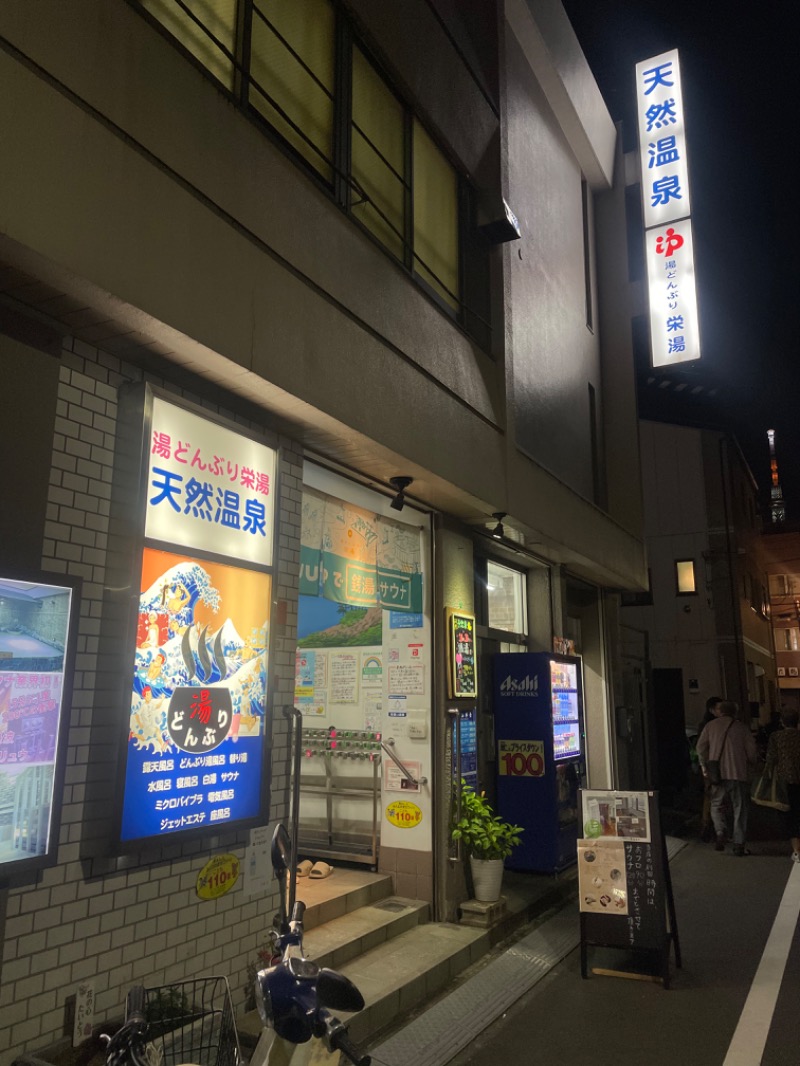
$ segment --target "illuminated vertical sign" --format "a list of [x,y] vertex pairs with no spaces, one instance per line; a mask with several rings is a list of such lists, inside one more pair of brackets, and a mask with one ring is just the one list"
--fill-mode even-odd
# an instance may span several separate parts
[[636,67],[637,114],[638,120],[653,367],[665,366],[700,359],[699,327],[696,294],[684,109],[677,49],[640,63]]
[[273,544],[276,453],[270,448],[218,422],[154,395],[150,397],[151,417],[145,427],[147,461],[138,605],[126,746],[126,764],[119,836],[123,843],[214,829],[263,817],[267,775],[269,618],[273,587]]

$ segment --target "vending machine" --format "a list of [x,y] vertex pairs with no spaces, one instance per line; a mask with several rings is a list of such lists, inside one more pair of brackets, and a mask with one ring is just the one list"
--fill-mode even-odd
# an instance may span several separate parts
[[520,844],[505,862],[510,869],[555,873],[576,861],[576,843],[579,825],[578,792],[584,773],[585,749],[583,722],[582,666],[580,657],[548,653],[509,653],[494,655],[494,715],[497,752],[497,809],[502,818],[524,828]]

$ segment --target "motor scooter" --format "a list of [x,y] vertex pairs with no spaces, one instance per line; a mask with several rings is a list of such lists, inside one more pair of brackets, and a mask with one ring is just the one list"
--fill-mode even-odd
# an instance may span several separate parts
[[255,981],[255,999],[265,1029],[250,1060],[250,1066],[309,1066],[325,1060],[327,1054],[339,1051],[356,1066],[370,1066],[370,1057],[361,1053],[350,1040],[346,1025],[332,1014],[333,1010],[350,1012],[364,1010],[364,998],[352,982],[342,974],[318,965],[303,955],[303,918],[305,904],[297,900],[297,868],[299,828],[303,716],[295,706],[284,710],[290,721],[292,755],[291,836],[284,825],[279,824],[273,832],[271,850],[272,868],[278,881],[280,904],[277,930],[273,932],[273,964],[258,972]]
[[278,825],[273,836],[271,851],[272,865],[279,883],[281,907],[278,933],[274,940],[277,962],[256,974],[255,985],[256,1004],[265,1029],[274,1033],[263,1035],[250,1061],[250,1066],[303,1066],[320,1060],[318,1042],[322,1043],[329,1053],[341,1052],[356,1066],[370,1066],[371,1058],[362,1052],[350,1041],[346,1025],[330,1011],[356,1012],[364,1008],[364,999],[354,984],[345,976],[305,958],[303,950],[303,918],[305,903],[296,900],[288,910],[296,875],[295,853],[284,825]]
[[[290,834],[282,823],[275,828],[271,845],[271,861],[279,886],[280,911],[273,937],[273,964],[259,971],[255,979],[255,1000],[264,1029],[248,1066],[315,1066],[339,1051],[356,1066],[370,1066],[371,1057],[359,1051],[349,1039],[347,1027],[332,1011],[355,1012],[364,1008],[364,997],[347,977],[305,958],[303,947],[303,917],[306,904],[296,900],[299,790],[302,716],[294,707],[286,712],[293,719],[294,771]],[[209,977],[181,983],[164,990],[132,987],[126,1002],[125,1022],[115,1035],[107,1038],[107,1066],[242,1066],[230,988],[225,977]],[[150,1021],[163,991],[172,994],[186,984],[187,1015],[179,1020],[172,1014],[169,1037]]]

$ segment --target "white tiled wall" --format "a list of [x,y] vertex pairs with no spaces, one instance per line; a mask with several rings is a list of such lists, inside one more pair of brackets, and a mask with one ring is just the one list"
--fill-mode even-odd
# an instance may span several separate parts
[[[143,376],[139,370],[78,340],[67,339],[63,350],[42,565],[44,569],[82,577],[83,582],[70,729],[57,865],[25,885],[0,892],[0,930],[3,934],[0,976],[0,1066],[7,1066],[18,1054],[35,1052],[63,1037],[66,1001],[80,981],[94,981],[96,1021],[119,1016],[130,983],[157,984],[218,973],[229,977],[239,1008],[243,1002],[247,968],[264,942],[278,898],[245,897],[243,877],[232,891],[215,901],[200,901],[195,894],[196,875],[212,854],[231,852],[243,859],[248,834],[228,832],[205,842],[163,847],[156,857],[82,859],[82,833],[89,832],[85,785],[89,762],[99,756],[89,741],[95,706],[95,682],[102,615],[118,387]],[[276,599],[286,603],[286,625],[271,624],[270,670],[276,681],[275,707],[289,705],[293,699],[302,460],[297,444],[153,377],[154,383],[237,420],[279,451],[279,536],[276,563]],[[285,818],[288,793],[288,730],[283,716],[276,713],[273,724],[271,820]]]

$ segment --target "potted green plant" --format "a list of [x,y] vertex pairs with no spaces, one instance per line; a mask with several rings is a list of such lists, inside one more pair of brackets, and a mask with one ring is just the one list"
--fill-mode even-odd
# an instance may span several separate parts
[[505,821],[495,813],[483,794],[477,794],[473,788],[462,780],[460,817],[455,820],[451,830],[452,839],[463,844],[470,861],[475,897],[478,901],[493,902],[499,899],[504,860],[520,842],[521,827]]

